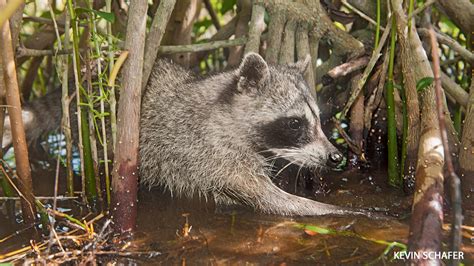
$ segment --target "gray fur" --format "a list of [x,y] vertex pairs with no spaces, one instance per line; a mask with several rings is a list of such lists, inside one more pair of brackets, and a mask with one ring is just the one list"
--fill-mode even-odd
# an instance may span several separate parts
[[[258,54],[251,53],[246,56],[238,69],[200,78],[177,65],[163,60],[157,61],[143,96],[140,126],[140,172],[141,182],[148,187],[164,186],[174,195],[192,196],[197,194],[207,199],[212,198],[219,204],[243,204],[262,212],[283,215],[314,215],[360,213],[356,211],[321,203],[286,193],[271,182],[270,175],[274,158],[282,158],[298,166],[317,169],[325,165],[329,153],[337,151],[324,135],[319,124],[319,110],[301,74],[309,60],[289,66],[268,66]],[[26,127],[29,142],[39,139],[41,135],[58,127],[60,123],[60,92],[48,101],[56,102],[47,104],[48,99],[40,100],[32,105],[25,106],[25,110],[36,117]],[[294,141],[270,134],[276,134],[267,130],[274,127],[273,122],[292,116],[305,118],[307,126],[298,145],[287,145],[285,141]],[[51,110],[48,115],[38,110]],[[281,143],[275,146],[268,143]]]
[[[347,210],[289,194],[276,187],[270,180],[271,161],[263,156],[262,152],[269,151],[298,165],[319,168],[325,164],[327,154],[336,150],[322,133],[317,116],[319,111],[298,69],[290,67],[269,67],[258,54],[249,54],[244,59],[239,69],[214,75],[201,80],[189,72],[172,63],[160,61],[156,64],[143,98],[141,120],[140,147],[140,175],[143,183],[151,187],[158,185],[165,186],[174,194],[188,196],[195,194],[214,198],[217,203],[242,203],[263,212],[284,215],[319,215],[335,213],[347,213]],[[264,136],[259,135],[257,128],[278,118],[294,114],[311,116],[313,135],[311,143],[301,148],[272,149],[261,145]]]
[[[26,137],[28,145],[30,146],[45,137],[51,132],[57,130],[60,126],[62,113],[61,106],[61,90],[56,90],[51,92],[30,104],[28,103],[24,104],[22,114]],[[6,115],[4,125],[4,132],[2,144],[2,148],[9,147],[12,143],[11,130],[9,116]],[[75,113],[71,113],[72,116]]]

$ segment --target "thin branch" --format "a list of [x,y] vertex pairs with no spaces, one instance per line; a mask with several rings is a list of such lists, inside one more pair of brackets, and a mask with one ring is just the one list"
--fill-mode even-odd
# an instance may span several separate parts
[[211,20],[216,29],[219,30],[221,28],[218,17],[217,16],[213,8],[211,2],[210,4],[210,0],[205,0],[203,1],[208,12],[211,18]]
[[20,32],[22,28],[23,16],[24,11],[25,7],[25,4],[23,3],[15,10],[14,14],[10,17],[9,21],[10,21],[11,34],[12,38],[12,46],[15,50],[19,45],[20,41]]
[[453,58],[445,60],[441,62],[440,61],[440,66],[443,67],[454,65],[458,63],[460,60],[461,62],[461,56],[457,55],[456,54]]
[[[19,88],[11,36],[10,25],[8,20],[0,23],[0,51],[0,60],[2,60],[3,74],[6,91],[6,103],[12,107],[7,108],[10,117],[11,129],[14,150],[18,176],[19,180],[20,189],[26,196],[25,201],[22,201],[22,214],[25,221],[30,224],[34,223],[36,215],[36,208],[34,204],[31,171],[29,163],[28,152],[23,120],[22,115]],[[5,0],[0,0],[0,10],[5,10],[7,4]],[[8,3],[19,2],[17,1],[11,1]]]
[[265,12],[265,8],[259,4],[255,3],[252,8],[252,12],[251,19],[249,23],[249,30],[248,37],[249,35],[248,41],[245,47],[244,53],[254,52],[257,53],[259,52],[261,35],[265,27],[264,16]]
[[176,3],[176,0],[161,0],[159,6],[154,15],[148,36],[147,35],[145,46],[145,51],[146,57],[144,57],[143,72],[142,89],[146,86],[155,61],[157,57],[159,48],[163,37],[165,33],[166,27],[170,18]]
[[338,66],[335,67],[329,71],[323,77],[323,85],[327,85],[335,79],[340,78],[338,77],[343,77],[353,72],[361,69],[367,65],[369,61],[369,57],[368,56],[364,56],[359,58],[358,58],[342,64]]
[[[457,42],[448,36],[442,33],[436,32],[435,31],[435,35],[439,43],[449,46],[451,49],[455,51],[472,65],[474,64],[474,54],[470,51],[467,49],[463,47]],[[425,36],[429,36],[429,30],[424,28],[419,28],[416,30],[420,33],[418,34]]]
[[412,12],[407,18],[408,21],[412,19],[415,16],[423,11],[428,7],[435,3],[436,3],[437,0],[428,0]]
[[379,106],[382,99],[383,93],[385,86],[385,82],[387,78],[387,72],[389,64],[389,54],[386,52],[384,57],[379,79],[378,84],[372,92],[368,98],[366,106],[364,112],[364,126],[367,132],[370,132],[372,124],[372,120],[373,114],[377,107]]
[[[370,23],[376,26],[377,26],[377,23],[372,18],[361,11],[359,10],[355,7],[348,3],[347,0],[341,0],[341,3],[349,9],[351,10]],[[385,31],[385,28],[381,26],[380,25],[380,29],[383,31]]]
[[159,47],[159,53],[163,54],[167,54],[193,52],[197,52],[211,50],[216,49],[243,45],[247,42],[247,38],[243,37],[230,40],[217,41],[199,44],[182,45],[164,46]]
[[[443,97],[441,85],[440,68],[439,62],[438,45],[436,41],[436,34],[433,28],[430,28],[429,33],[430,34],[432,57],[434,67],[433,67],[435,83],[436,103],[437,108],[440,134],[444,151],[445,161],[450,178],[451,194],[451,203],[453,207],[452,214],[452,218],[453,224],[451,228],[451,245],[450,250],[455,252],[460,250],[462,237],[461,236],[461,227],[463,218],[462,216],[460,180],[455,172],[450,152],[449,153],[448,136],[446,126],[445,115],[443,105]],[[459,259],[453,259],[453,265],[459,265]]]
[[350,150],[355,154],[359,156],[361,156],[363,152],[359,146],[354,141],[345,131],[342,127],[339,120],[335,119],[333,119],[334,125],[335,127],[338,131],[347,144]]
[[[112,154],[115,154],[116,138],[117,127],[116,129],[117,122],[117,114],[116,109],[117,102],[115,94],[115,87],[109,87],[109,96],[110,118],[110,127],[112,138]],[[109,48],[107,52],[108,62],[108,71],[109,77],[112,75],[114,67],[114,50],[113,52],[114,41],[112,27],[112,23],[107,21],[106,33],[107,31],[107,42]],[[106,5],[105,11],[110,13],[112,10],[112,0],[106,0],[105,7]],[[106,189],[110,189],[109,183],[105,185],[109,187]]]
[[[345,116],[355,100],[362,89],[368,77],[380,56],[381,56],[381,51],[383,47],[385,42],[387,39],[390,32],[390,30],[385,30],[381,38],[379,45],[375,50],[372,55],[366,68],[363,73],[362,77],[359,81],[357,88],[353,91],[347,103],[342,112],[343,112],[343,116]],[[391,22],[390,16],[387,20],[387,27],[386,25],[387,29]]]
[[451,96],[457,103],[466,108],[467,108],[468,104],[469,97],[468,93],[453,80],[446,74],[443,72],[441,72],[441,79],[442,85],[447,94]]
[[[27,17],[23,17],[24,22],[25,21],[29,21],[38,23],[51,26],[54,26],[54,21],[48,18],[25,16]],[[60,31],[61,33],[64,29],[64,22],[58,21],[56,21],[57,24],[60,29]],[[78,23],[77,25],[80,27],[88,27],[88,25],[86,24]]]
[[[24,19],[22,20],[27,21],[34,22],[43,24],[53,26],[54,24],[53,20],[41,17],[36,17],[26,16],[22,18]],[[65,24],[63,22],[57,21],[57,26],[64,28]]]
[[11,17],[19,6],[25,1],[23,0],[10,0],[12,1],[8,1],[0,10],[0,28],[3,24],[3,23]]
[[[243,45],[247,43],[247,37],[242,37],[236,39],[217,41],[203,43],[184,45],[176,45],[160,46],[158,50],[160,54],[188,53],[198,52],[212,50],[222,48],[237,46]],[[53,51],[55,50],[42,50],[30,49],[22,47],[19,47],[16,54],[17,57],[37,57],[53,55],[57,55],[72,54],[73,50],[72,49]],[[101,48],[106,51],[108,48],[106,45]]]
[[16,52],[16,56],[17,58],[24,57],[38,57],[47,56],[54,55],[52,56],[59,55],[71,54],[73,53],[73,49],[61,50],[43,50],[31,49],[19,46]]
[[[79,199],[79,197],[73,196],[34,196],[35,200],[55,200],[55,199],[60,201],[67,200],[74,200]],[[24,197],[13,196],[15,197],[2,197],[4,196],[0,197],[0,201],[14,200],[17,201],[22,199]]]
[[[70,57],[67,55],[62,58],[61,62],[62,66],[61,83],[62,87],[61,94],[62,116],[61,123],[63,132],[65,137],[66,145],[66,169],[67,175],[66,180],[67,192],[71,197],[74,192],[74,188],[73,181],[74,178],[72,166],[73,154],[73,141],[71,129],[71,121],[70,110],[71,98],[69,95],[69,67]],[[65,9],[64,18],[64,27],[66,30],[64,36],[64,48],[65,50],[69,49],[70,45],[70,18],[69,11]],[[58,39],[58,43],[60,43],[60,39]]]
[[[234,34],[236,26],[237,23],[239,18],[239,14],[236,14],[228,23],[221,27],[221,29],[216,32],[208,41],[215,41],[226,40],[228,39]],[[208,55],[208,51],[202,51],[195,55],[197,56],[192,57],[190,65],[194,66],[198,64],[196,63],[201,61]]]

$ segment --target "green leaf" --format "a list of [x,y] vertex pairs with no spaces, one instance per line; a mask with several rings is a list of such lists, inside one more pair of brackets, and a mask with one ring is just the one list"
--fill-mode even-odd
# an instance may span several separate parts
[[311,231],[320,234],[334,234],[335,232],[334,230],[328,229],[321,227],[313,225],[299,224],[294,225],[298,228],[305,230]]
[[421,92],[423,91],[429,86],[433,83],[434,79],[433,77],[424,77],[417,82],[416,86],[417,92]]
[[220,9],[221,16],[222,15],[223,15],[230,10],[233,10],[236,3],[236,0],[224,0]]
[[196,36],[200,36],[202,34],[212,25],[213,25],[211,20],[208,18],[204,18],[204,19],[195,23],[194,22],[193,28],[193,32]]
[[93,13],[99,17],[100,17],[106,20],[111,23],[114,23],[115,21],[115,15],[112,13],[95,10],[91,9],[78,7],[79,8],[76,8],[77,15],[79,15],[83,13]]

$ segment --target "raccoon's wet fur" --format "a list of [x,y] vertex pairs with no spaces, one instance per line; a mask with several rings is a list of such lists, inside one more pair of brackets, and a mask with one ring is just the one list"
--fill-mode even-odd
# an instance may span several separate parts
[[270,175],[273,159],[282,158],[297,165],[316,169],[324,167],[328,160],[338,163],[343,157],[326,137],[320,127],[319,110],[302,75],[309,61],[299,62],[292,66],[268,66],[260,55],[252,53],[246,55],[238,69],[200,79],[177,65],[162,61],[156,64],[142,100],[140,143],[140,174],[142,182],[150,186],[161,185],[166,187],[174,194],[190,196],[197,193],[205,197],[212,196],[218,204],[238,203],[250,206],[262,212],[284,215],[317,215],[346,212],[341,208],[313,201],[284,192],[271,182]]
[[[360,213],[356,211],[314,201],[287,193],[272,183],[270,176],[274,172],[273,164],[276,159],[283,159],[300,167],[315,169],[323,168],[328,163],[337,164],[342,160],[342,156],[322,132],[319,119],[319,110],[302,75],[310,59],[288,66],[269,66],[259,54],[248,53],[237,69],[201,78],[173,63],[163,60],[157,61],[143,95],[140,126],[140,177],[143,184],[150,187],[164,186],[175,195],[193,196],[197,194],[206,198],[213,198],[217,204],[243,204],[262,212],[283,215],[314,215]],[[25,111],[30,113],[28,122],[35,121],[30,116],[43,117],[33,108],[26,106]],[[55,124],[51,121],[37,121],[38,127]],[[51,118],[59,124],[60,118],[51,113]]]

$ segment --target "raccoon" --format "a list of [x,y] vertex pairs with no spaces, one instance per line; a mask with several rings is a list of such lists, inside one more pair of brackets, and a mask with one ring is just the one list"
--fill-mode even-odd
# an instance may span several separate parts
[[289,194],[273,184],[270,178],[273,164],[276,159],[283,159],[298,166],[316,169],[324,168],[327,164],[334,166],[342,161],[343,156],[328,140],[320,127],[319,110],[302,75],[309,62],[309,58],[290,66],[269,66],[259,54],[250,53],[245,56],[237,69],[200,79],[176,64],[160,61],[155,65],[142,100],[140,143],[140,174],[142,183],[151,187],[159,185],[165,187],[174,194],[188,196],[196,194],[214,199],[217,204],[243,204],[263,213],[294,216],[359,213],[355,210],[349,210]]
[[[150,187],[161,186],[167,188],[172,194],[190,197],[198,195],[222,205],[239,204],[247,206],[264,213],[291,216],[304,216],[334,214],[368,214],[363,211],[333,206],[290,194],[277,187],[271,180],[275,161],[282,159],[299,167],[316,170],[335,166],[343,160],[343,156],[327,139],[320,126],[319,110],[302,75],[310,61],[309,56],[306,60],[287,66],[269,66],[259,54],[249,53],[243,59],[238,68],[202,78],[167,60],[157,60],[142,98],[139,151],[141,184]],[[37,141],[44,133],[59,127],[61,119],[60,111],[60,92],[58,91],[24,107],[24,116],[28,142]],[[4,147],[12,142],[8,132],[8,122],[3,142]],[[40,115],[51,108],[56,109],[49,115]]]
[[[22,110],[22,119],[24,124],[27,143],[31,152],[31,148],[35,148],[35,152],[41,152],[42,148],[38,145],[40,141],[46,138],[48,134],[58,130],[60,126],[62,117],[61,96],[61,90],[57,89],[50,92],[44,96],[30,103],[24,103]],[[12,146],[12,139],[10,123],[10,117],[6,114],[4,124],[4,130],[3,134],[2,147],[5,151]],[[75,115],[73,115],[75,106],[71,105],[71,125],[73,132],[77,132],[77,121]]]

